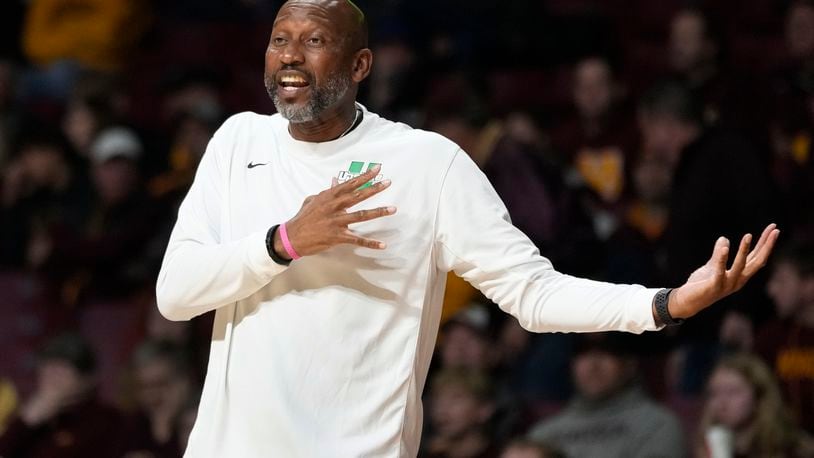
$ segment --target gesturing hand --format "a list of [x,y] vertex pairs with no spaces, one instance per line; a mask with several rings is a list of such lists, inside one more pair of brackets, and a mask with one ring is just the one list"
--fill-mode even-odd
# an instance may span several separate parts
[[722,237],[716,241],[712,255],[705,265],[693,272],[685,284],[673,291],[670,295],[668,307],[671,315],[675,318],[689,318],[719,300],[741,289],[748,280],[765,265],[778,237],[780,232],[773,223],[766,227],[754,249],[749,251],[752,240],[751,234],[745,235],[742,239],[737,253],[731,267],[727,270],[727,263],[730,246],[729,241]]
[[[286,223],[287,234],[294,249],[301,257],[315,254],[340,244],[352,244],[374,249],[385,249],[383,242],[360,237],[349,229],[349,225],[394,214],[397,208],[390,206],[352,212],[346,210],[389,187],[391,181],[387,180],[362,188],[367,183],[376,177],[380,169],[379,164],[360,176],[341,184],[334,186],[306,199],[296,216]],[[289,259],[281,240],[280,231],[276,232],[274,242],[274,251],[285,259]]]

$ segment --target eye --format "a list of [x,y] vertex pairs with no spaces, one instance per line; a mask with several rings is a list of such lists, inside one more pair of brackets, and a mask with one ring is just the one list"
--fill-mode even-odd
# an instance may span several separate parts
[[273,37],[272,40],[272,45],[277,46],[281,46],[286,44],[287,42],[287,40],[285,38],[281,37],[277,36],[279,37]]
[[321,46],[324,44],[324,40],[320,37],[312,37],[307,40],[307,44],[313,46]]

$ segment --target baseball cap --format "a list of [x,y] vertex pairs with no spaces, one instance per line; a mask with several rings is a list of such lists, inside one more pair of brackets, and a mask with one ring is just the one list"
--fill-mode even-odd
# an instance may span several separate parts
[[480,335],[489,337],[493,332],[495,324],[489,309],[483,304],[477,302],[473,302],[466,307],[455,314],[445,323],[444,328],[448,328],[454,325],[461,325]]
[[133,160],[138,160],[143,152],[142,144],[134,132],[130,129],[123,127],[111,127],[100,132],[91,147],[91,157],[94,162],[98,163],[102,163],[114,158],[119,157],[125,158]]

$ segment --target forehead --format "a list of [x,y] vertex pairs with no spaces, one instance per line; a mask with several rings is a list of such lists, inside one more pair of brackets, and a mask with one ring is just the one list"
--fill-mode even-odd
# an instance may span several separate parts
[[282,23],[287,21],[308,22],[314,22],[322,26],[335,27],[337,22],[331,13],[330,9],[323,4],[305,1],[292,1],[285,4],[280,10],[275,20],[274,25],[276,27]]

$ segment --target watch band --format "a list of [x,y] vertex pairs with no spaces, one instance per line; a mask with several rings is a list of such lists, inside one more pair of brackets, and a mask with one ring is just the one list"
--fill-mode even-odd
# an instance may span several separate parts
[[279,225],[274,225],[269,229],[267,233],[265,242],[268,254],[274,263],[285,266],[289,266],[292,260],[287,260],[279,256],[274,249],[274,238],[275,234],[279,228]]
[[674,326],[682,324],[685,321],[682,319],[676,319],[671,316],[668,308],[669,296],[672,291],[670,287],[657,292],[654,298],[654,308],[659,319],[665,326]]

